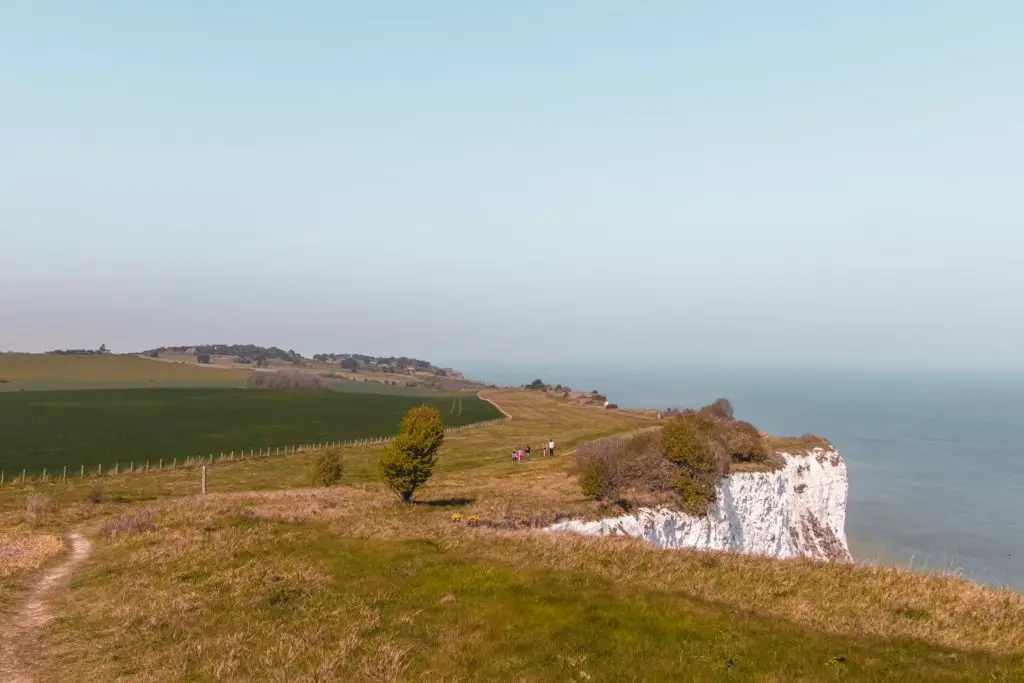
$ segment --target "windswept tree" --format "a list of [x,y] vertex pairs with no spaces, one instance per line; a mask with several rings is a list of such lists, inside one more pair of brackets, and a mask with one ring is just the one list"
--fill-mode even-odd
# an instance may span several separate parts
[[419,406],[408,411],[401,422],[397,436],[386,447],[379,463],[379,470],[382,480],[403,502],[411,502],[416,489],[426,482],[432,474],[438,451],[444,439],[444,425],[441,415],[436,409],[426,406]]

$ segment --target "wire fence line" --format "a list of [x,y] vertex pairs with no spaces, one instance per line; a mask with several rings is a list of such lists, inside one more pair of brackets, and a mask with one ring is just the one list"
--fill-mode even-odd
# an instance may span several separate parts
[[[119,461],[105,471],[102,464],[91,466],[80,465],[77,469],[64,466],[59,470],[50,471],[44,467],[41,472],[29,472],[26,467],[19,472],[10,473],[0,470],[0,485],[25,485],[29,483],[51,483],[78,479],[169,471],[193,468],[211,464],[308,453],[331,448],[351,448],[384,445],[395,439],[394,435],[339,441],[326,441],[225,452],[169,459],[165,458],[129,461],[124,468]],[[507,421],[509,416],[453,427],[445,427],[445,435]]]

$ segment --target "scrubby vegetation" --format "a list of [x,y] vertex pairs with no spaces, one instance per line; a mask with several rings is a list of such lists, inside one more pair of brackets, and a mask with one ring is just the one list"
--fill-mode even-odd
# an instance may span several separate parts
[[444,439],[444,424],[438,410],[427,406],[419,406],[408,411],[401,423],[397,436],[385,448],[379,464],[381,478],[390,490],[396,494],[403,502],[410,502],[417,488],[425,484],[432,474],[438,451]]
[[343,457],[341,448],[329,448],[320,452],[317,456],[314,467],[314,484],[321,486],[332,486],[340,483],[343,475]]
[[733,464],[748,464],[770,469],[781,465],[781,461],[765,437],[750,423],[734,419],[732,405],[727,399],[720,399],[697,411],[678,411],[661,429],[627,437],[611,437],[582,445],[576,455],[581,489],[585,496],[606,502],[671,504],[690,514],[704,514],[715,499],[719,479],[728,474]]
[[274,389],[325,389],[325,382],[318,376],[307,372],[279,370],[272,372],[255,372],[250,375],[246,384],[251,387]]
[[[415,492],[420,505],[402,505],[376,479],[380,446],[347,449],[343,487],[309,488],[315,453],[216,464],[208,496],[197,496],[195,471],[107,478],[103,505],[84,503],[90,480],[44,485],[62,504],[53,523],[75,528],[92,541],[93,553],[53,592],[53,621],[18,642],[34,680],[100,682],[121,680],[456,681],[874,681],[1024,681],[1024,599],[1019,593],[980,586],[952,576],[927,575],[883,566],[786,560],[696,551],[662,551],[636,539],[588,537],[532,531],[560,515],[581,515],[593,507],[579,496],[565,457],[535,458],[528,468],[508,463],[508,443],[530,442],[537,434],[555,439],[562,454],[603,436],[645,429],[658,423],[631,412],[594,410],[532,392],[510,391],[490,394],[514,419],[448,435],[428,484]],[[56,526],[34,531],[23,524],[26,490],[0,486],[0,605],[23,605],[34,580],[62,549]],[[141,507],[154,510],[156,530],[105,537],[93,531],[108,517],[128,515]],[[677,467],[658,452],[657,466]],[[660,440],[660,429],[639,433]],[[677,495],[668,476],[667,495]]]

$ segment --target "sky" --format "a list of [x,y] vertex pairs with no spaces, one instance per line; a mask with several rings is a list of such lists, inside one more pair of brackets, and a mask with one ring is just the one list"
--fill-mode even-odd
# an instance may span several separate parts
[[114,1],[0,0],[0,351],[108,346],[117,352],[174,344],[257,343],[313,352],[356,352],[415,356],[446,364],[702,362],[858,366],[1021,367],[1024,363],[1024,4],[1015,0],[823,2],[530,0],[514,2]]

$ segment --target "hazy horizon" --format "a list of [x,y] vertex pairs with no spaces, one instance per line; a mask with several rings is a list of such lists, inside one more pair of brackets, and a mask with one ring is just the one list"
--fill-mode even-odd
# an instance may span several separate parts
[[0,74],[0,351],[110,346],[116,353],[178,343],[252,343],[301,351],[413,356],[450,366],[663,363],[865,368],[1024,368],[1024,270],[1024,164],[1023,5],[1014,1],[866,3],[838,8],[800,1],[772,7],[746,0],[704,8],[691,3],[525,2],[495,8],[443,2],[245,4],[9,3],[0,8],[0,61],[17,66]]

